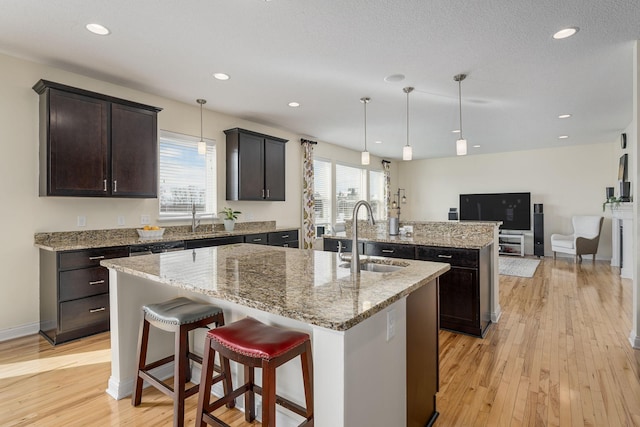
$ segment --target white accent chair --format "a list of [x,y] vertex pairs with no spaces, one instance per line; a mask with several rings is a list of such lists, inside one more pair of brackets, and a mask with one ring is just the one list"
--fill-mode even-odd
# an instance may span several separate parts
[[575,256],[576,262],[582,262],[582,255],[592,254],[594,262],[597,251],[604,217],[599,216],[573,216],[572,219],[574,233],[570,235],[551,234],[551,245],[554,259],[556,259],[556,252],[571,254]]

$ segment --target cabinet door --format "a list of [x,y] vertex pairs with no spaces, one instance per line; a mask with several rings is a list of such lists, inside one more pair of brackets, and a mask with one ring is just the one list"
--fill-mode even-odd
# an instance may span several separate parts
[[440,306],[440,326],[443,328],[472,334],[477,336],[481,335],[479,312],[478,277],[478,273],[476,269],[452,267],[451,270],[442,275],[439,280]]
[[265,199],[272,201],[285,201],[285,144],[281,142],[268,139],[265,139],[264,144],[265,174]]
[[157,197],[157,112],[116,104],[112,104],[111,115],[111,138],[112,170],[111,191],[113,196],[128,197]]
[[[49,94],[48,132],[47,147],[40,147],[47,152],[46,171],[42,169],[41,174],[46,174],[46,195],[59,196],[106,196],[107,169],[108,135],[107,128],[109,103],[104,101],[76,94],[50,89]],[[45,121],[47,115],[43,113]]]
[[364,248],[365,255],[379,256],[386,257],[409,259],[415,259],[415,252],[416,250],[414,245],[373,242],[366,242]]
[[264,142],[263,138],[249,134],[240,134],[239,138],[238,157],[238,180],[239,200],[263,200],[265,196],[264,177]]

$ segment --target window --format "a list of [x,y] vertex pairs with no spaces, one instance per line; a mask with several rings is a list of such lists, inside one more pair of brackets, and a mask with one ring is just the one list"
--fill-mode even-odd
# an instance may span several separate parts
[[195,204],[197,213],[216,213],[216,153],[214,140],[207,140],[207,151],[205,155],[198,154],[197,145],[199,138],[160,130],[159,143],[159,212],[161,218],[190,216],[192,212],[192,205]]
[[[336,182],[335,189],[336,201],[336,218],[337,222],[343,222],[352,218],[353,209],[357,201],[366,198],[366,171],[360,168],[340,164],[336,164]],[[366,213],[363,209],[360,214],[362,219],[366,219]]]
[[328,232],[331,222],[332,203],[331,190],[331,161],[319,160],[314,159],[314,200],[315,204],[314,206],[315,224],[319,226],[325,226]]
[[372,207],[375,220],[386,220],[387,216],[387,211],[385,203],[385,175],[383,171],[369,171],[369,201]]

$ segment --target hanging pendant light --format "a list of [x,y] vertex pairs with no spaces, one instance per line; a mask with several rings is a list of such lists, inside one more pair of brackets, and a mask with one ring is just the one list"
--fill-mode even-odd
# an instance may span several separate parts
[[403,160],[408,161],[412,160],[412,148],[409,144],[409,94],[415,89],[412,87],[406,87],[402,89],[407,95],[407,140],[406,144],[403,148]]
[[467,75],[465,74],[459,74],[454,77],[454,81],[457,81],[459,86],[459,115],[460,133],[459,138],[456,142],[456,153],[458,156],[467,155],[467,141],[463,138],[462,123],[462,118],[461,95],[461,81],[465,79]]
[[199,141],[197,146],[198,152],[198,154],[202,155],[206,155],[207,147],[206,143],[203,138],[203,106],[207,101],[204,99],[197,99],[196,101],[199,105],[200,103],[201,127],[201,136],[200,141]]
[[367,126],[366,113],[367,105],[370,101],[370,98],[364,97],[359,100],[364,104],[364,150],[361,154],[361,165],[370,165],[370,154],[367,150],[367,139],[366,124]]

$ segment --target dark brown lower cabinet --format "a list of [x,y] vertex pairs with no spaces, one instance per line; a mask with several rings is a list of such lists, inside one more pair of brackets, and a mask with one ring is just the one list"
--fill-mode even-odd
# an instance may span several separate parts
[[100,260],[129,256],[128,246],[58,252],[40,249],[40,334],[54,345],[97,333],[109,330],[109,275],[107,269],[99,265]]

